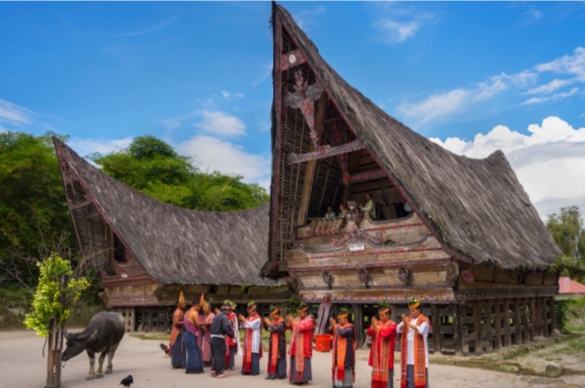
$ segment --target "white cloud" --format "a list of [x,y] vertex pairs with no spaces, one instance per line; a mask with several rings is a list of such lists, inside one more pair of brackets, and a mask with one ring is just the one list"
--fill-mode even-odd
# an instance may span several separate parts
[[0,128],[3,128],[5,130],[10,130],[10,128],[19,127],[32,123],[35,113],[27,108],[21,107],[11,102],[1,99],[0,100]]
[[226,174],[243,176],[245,182],[257,182],[268,189],[270,180],[271,162],[269,158],[258,155],[245,152],[241,147],[230,142],[222,140],[210,136],[200,135],[178,145],[177,150],[182,154],[193,157],[200,161],[199,167],[203,170],[216,171]]
[[550,101],[559,100],[569,97],[577,93],[578,92],[578,88],[572,88],[571,90],[567,92],[557,93],[547,97],[537,97],[531,98],[523,102],[522,105],[538,104]]
[[72,138],[66,143],[81,156],[86,156],[95,153],[106,154],[126,148],[130,145],[133,139],[132,137],[125,137],[127,138],[109,140],[97,139],[90,139]]
[[416,104],[412,104],[404,102],[396,109],[408,117],[409,117],[419,121],[419,126],[435,118],[447,116],[462,109],[464,104],[469,100],[469,92],[462,89],[456,89],[445,93],[432,95],[420,103]]
[[553,92],[565,86],[573,83],[573,80],[566,80],[555,79],[550,82],[528,90],[525,94],[548,94]]
[[544,119],[541,125],[533,124],[528,126],[529,135],[525,135],[501,125],[495,127],[485,135],[480,133],[471,141],[465,141],[458,138],[447,138],[444,142],[436,138],[430,139],[454,153],[474,158],[484,158],[499,149],[505,153],[520,182],[528,194],[543,219],[549,214],[558,212],[562,206],[577,205],[585,212],[585,127],[576,129],[558,117],[551,116]]
[[242,93],[231,93],[227,91],[222,91],[222,96],[226,99],[230,99],[231,97],[242,98],[246,96]]
[[417,21],[399,22],[384,18],[379,20],[379,22],[382,28],[387,34],[385,37],[386,40],[391,43],[400,43],[414,36],[420,27],[420,23]]
[[296,21],[300,28],[307,32],[315,26],[318,25],[316,21],[315,16],[322,14],[326,11],[324,6],[318,6],[312,9],[305,9],[300,12],[294,14],[294,20]]
[[203,117],[203,121],[194,124],[195,127],[200,129],[205,132],[216,135],[230,137],[237,137],[245,134],[246,127],[240,119],[220,111],[211,111],[205,110],[198,113]]
[[[474,86],[460,87],[447,92],[435,93],[419,102],[413,103],[404,100],[396,109],[414,121],[414,126],[424,124],[435,118],[446,118],[469,108],[474,104],[491,99],[509,89],[513,88],[523,94],[535,94],[539,95],[555,93],[549,96],[534,97],[524,101],[520,105],[529,105],[561,100],[573,96],[579,92],[579,87],[575,87],[567,91],[560,91],[563,87],[574,84],[585,83],[585,48],[579,47],[574,50],[574,54],[561,57],[549,62],[536,65],[529,69],[510,75],[504,73],[491,77],[486,81],[476,83]],[[550,72],[567,78],[554,78],[553,80],[538,84],[541,79],[546,77]]]
[[524,13],[528,22],[536,22],[540,20],[544,17],[544,15],[541,11],[534,9],[530,9]]
[[552,72],[558,74],[573,75],[578,82],[585,82],[585,48],[579,47],[574,50],[574,55],[566,55],[560,58],[558,58],[550,62],[541,64],[535,66],[535,69],[540,72]]

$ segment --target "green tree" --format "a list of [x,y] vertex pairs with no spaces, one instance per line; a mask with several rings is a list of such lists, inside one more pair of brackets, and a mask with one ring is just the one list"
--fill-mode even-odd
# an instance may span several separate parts
[[[8,273],[30,285],[35,284],[38,274],[34,261],[25,258],[39,258],[39,253],[50,249],[57,244],[75,246],[70,218],[66,203],[58,162],[49,134],[38,136],[14,132],[0,133],[0,269],[4,274]],[[66,235],[65,242],[61,237]]]
[[579,280],[583,278],[583,271],[585,271],[585,230],[578,206],[561,208],[561,215],[553,214],[549,215],[546,226],[555,241],[563,253],[563,257],[558,260],[555,267],[561,270],[561,275],[570,276]]
[[55,388],[60,386],[61,370],[61,355],[63,343],[63,330],[65,322],[69,316],[72,304],[80,298],[81,292],[89,287],[89,282],[84,278],[75,274],[71,267],[70,262],[52,253],[51,256],[38,263],[40,273],[32,305],[32,312],[26,315],[24,322],[27,328],[35,330],[38,336],[47,337],[49,351],[47,362],[47,379],[46,387]]
[[127,149],[106,155],[96,155],[93,160],[102,166],[102,171],[138,190],[158,200],[178,206],[196,210],[221,211],[241,210],[258,206],[268,202],[269,196],[263,188],[256,184],[247,184],[242,181],[242,176],[231,176],[215,172],[209,174],[202,172],[195,167],[188,158],[180,155],[168,144],[152,136],[137,137]]

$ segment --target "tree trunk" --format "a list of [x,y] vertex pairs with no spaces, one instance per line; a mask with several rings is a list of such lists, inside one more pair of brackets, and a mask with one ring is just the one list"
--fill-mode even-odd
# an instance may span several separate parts
[[53,318],[50,323],[50,334],[48,338],[48,347],[47,370],[46,388],[59,388],[61,381],[61,365],[62,363],[61,356],[63,344],[63,332],[62,328],[58,327],[57,320]]

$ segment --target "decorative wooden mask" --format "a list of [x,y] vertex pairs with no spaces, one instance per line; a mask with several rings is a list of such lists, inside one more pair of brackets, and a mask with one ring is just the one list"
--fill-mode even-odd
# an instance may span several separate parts
[[398,271],[398,276],[399,280],[403,282],[407,286],[411,284],[412,282],[413,277],[412,273],[410,269],[404,267],[400,267]]
[[328,270],[324,270],[323,272],[322,270],[322,278],[325,283],[328,287],[328,289],[331,289],[335,279]]
[[361,268],[358,273],[358,279],[364,284],[366,288],[369,288],[370,286],[369,284],[372,280],[371,273],[370,275],[367,269],[368,268]]

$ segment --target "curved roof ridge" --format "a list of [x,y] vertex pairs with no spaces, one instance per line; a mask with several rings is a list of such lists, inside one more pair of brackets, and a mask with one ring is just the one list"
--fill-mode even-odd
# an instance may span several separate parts
[[268,203],[255,208],[231,212],[199,211],[183,208],[162,202],[144,194],[109,176],[83,159],[64,143],[59,142],[68,162],[93,197],[110,224],[116,231],[148,274],[163,284],[186,284],[253,285],[272,286],[280,283],[259,277],[260,269],[267,257],[268,233]]

